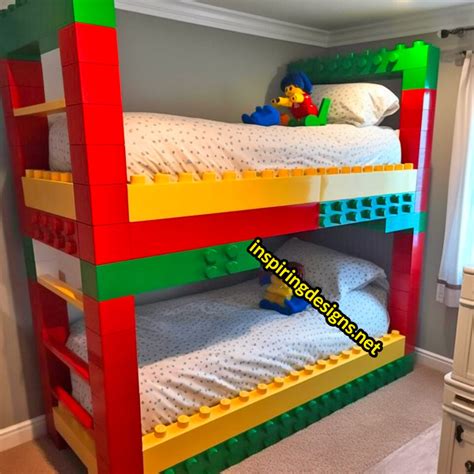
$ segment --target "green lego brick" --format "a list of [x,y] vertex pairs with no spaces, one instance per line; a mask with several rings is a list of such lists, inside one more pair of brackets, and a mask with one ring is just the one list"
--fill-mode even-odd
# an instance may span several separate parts
[[27,274],[27,277],[31,280],[36,280],[37,276],[36,271],[36,267],[34,253],[33,243],[31,238],[27,237],[23,237],[23,246],[24,256]]
[[403,77],[403,89],[422,88],[436,88],[439,59],[439,48],[421,41],[415,41],[411,47],[404,44],[399,44],[393,49],[367,50],[357,54],[353,53],[326,58],[308,59],[292,63],[288,67],[289,72],[304,71],[310,78],[313,83],[329,83],[359,81],[377,76],[384,77]]
[[164,471],[165,474],[199,474],[218,473],[250,456],[255,454],[317,421],[375,391],[379,388],[411,372],[414,366],[414,355],[410,354],[401,358],[337,388],[315,399],[236,436],[226,441]]
[[415,195],[411,193],[379,195],[361,198],[357,198],[345,200],[324,202],[320,204],[320,227],[324,228],[357,223],[375,221],[399,216],[403,217],[413,212]]
[[131,260],[96,266],[81,260],[82,285],[84,293],[100,301],[118,297],[147,292],[211,279],[231,274],[255,269],[259,267],[259,262],[245,250],[252,241],[245,241],[224,245]]
[[58,47],[58,30],[74,22],[78,22],[111,27],[115,27],[115,10],[113,0],[17,0],[15,4],[0,12],[0,58],[26,59],[37,59],[38,55],[52,50]]
[[114,0],[72,0],[73,4],[74,17],[74,21],[84,23],[104,26],[115,27],[116,23]]
[[327,98],[323,98],[320,105],[318,116],[313,115],[309,115],[302,119],[291,119],[288,124],[290,126],[322,126],[327,125],[328,115],[331,104],[331,99]]

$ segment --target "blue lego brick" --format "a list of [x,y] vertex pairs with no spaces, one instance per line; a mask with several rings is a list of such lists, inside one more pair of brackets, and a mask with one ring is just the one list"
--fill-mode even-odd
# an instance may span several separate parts
[[324,228],[342,225],[367,222],[404,216],[413,212],[414,208],[415,197],[415,193],[406,193],[404,194],[395,194],[374,196],[344,200],[324,202],[320,204],[320,227]]

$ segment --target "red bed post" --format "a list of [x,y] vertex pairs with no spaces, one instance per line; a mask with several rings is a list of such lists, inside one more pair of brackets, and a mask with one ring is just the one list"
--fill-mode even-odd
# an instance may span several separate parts
[[[24,203],[21,179],[25,174],[25,169],[46,169],[48,165],[48,123],[46,117],[15,117],[13,109],[44,102],[44,88],[41,61],[3,60],[0,64],[0,90],[5,120],[5,126],[9,143],[15,188],[21,223],[22,233],[26,235],[29,226],[27,210]],[[64,344],[68,335],[68,318],[66,302],[39,285],[33,275],[29,275],[29,289],[34,330],[36,335],[40,373],[48,433],[58,447],[64,447],[65,443],[55,429],[53,419],[52,408],[58,403],[52,391],[59,385],[66,390],[70,389],[69,369],[49,353],[44,344],[47,339]]]
[[[425,234],[423,226],[421,228],[394,234],[390,296],[389,305],[392,326],[407,337],[406,352],[412,352],[416,343],[417,328],[418,322]],[[412,163],[418,171],[415,205],[415,212],[426,213],[428,205],[430,178],[430,166],[436,96],[436,89],[412,89],[402,91],[400,129],[400,138],[402,146],[402,163]]]
[[[116,30],[114,28],[80,23],[74,23],[59,31],[59,40],[67,111],[76,211],[79,233],[79,258],[95,253],[94,230],[99,227],[110,236],[120,236],[128,226],[128,206],[127,181],[119,66]],[[134,300],[133,296],[100,302],[85,296],[84,311],[86,326],[97,462],[99,473],[143,473],[143,464]]]
[[2,101],[5,120],[5,127],[9,144],[15,189],[17,197],[17,205],[19,210],[22,230],[25,235],[27,220],[24,203],[21,179],[25,174],[25,169],[48,169],[48,122],[46,117],[14,117],[13,109],[40,103],[45,101],[42,67],[40,61],[0,60],[0,94]]

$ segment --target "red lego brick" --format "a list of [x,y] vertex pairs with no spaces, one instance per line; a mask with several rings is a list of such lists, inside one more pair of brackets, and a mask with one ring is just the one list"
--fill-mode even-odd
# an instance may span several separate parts
[[53,389],[54,395],[70,412],[75,418],[84,428],[89,429],[93,429],[93,420],[91,415],[81,406],[79,402],[75,399],[65,390],[62,387],[58,386]]
[[408,110],[431,109],[435,109],[436,104],[437,90],[435,89],[413,89],[411,90],[403,90],[401,97],[401,110],[407,109]]
[[[88,331],[87,337],[88,353],[89,364],[93,364],[106,372],[112,369],[124,369],[129,363],[129,354],[134,349],[136,354],[136,344],[135,329],[131,330],[126,330],[119,332],[115,332],[107,334],[99,334],[93,331]],[[135,359],[135,365],[131,368],[137,369],[137,364]],[[107,354],[113,354],[113,357],[107,357]]]
[[101,26],[79,23],[74,23],[59,31],[59,45],[61,57],[61,62],[63,67],[79,62],[84,62],[116,66],[119,64],[117,38],[116,30],[113,28]]
[[423,259],[423,253],[425,237],[425,233],[402,232],[394,233],[394,238],[392,258],[392,271],[390,283],[389,304],[388,303],[392,329],[399,329],[407,338],[406,352],[411,352],[416,342],[422,269]]
[[[80,258],[96,265],[175,252],[216,245],[220,245],[238,240],[253,239],[258,234],[261,238],[315,230],[319,219],[319,205],[309,204],[215,214],[121,224],[91,226],[83,223],[78,224],[80,254]],[[189,239],[189,235],[193,235],[193,239]]]
[[418,130],[410,128],[400,128],[400,137],[402,153],[402,163],[413,163],[415,168],[426,168],[430,167],[431,153],[433,131],[432,127],[428,130]]
[[[79,235],[80,258],[93,264],[98,265],[132,259],[133,255],[131,247],[130,233],[132,224],[128,223],[120,224],[93,226],[81,223],[78,224]],[[155,240],[156,236],[150,235],[149,238]]]
[[25,214],[27,217],[26,228],[27,234],[31,237],[56,249],[74,256],[78,256],[78,234],[76,221],[71,220],[33,209],[25,208]]
[[420,272],[415,270],[410,273],[399,272],[392,270],[390,277],[390,288],[394,290],[401,290],[407,292],[414,288],[419,289],[421,282],[421,276]]
[[49,166],[48,143],[40,143],[42,144],[24,145],[14,146],[10,147],[10,151],[12,159],[12,166],[15,173],[20,177],[25,175],[25,169],[48,169]]
[[104,225],[124,223],[128,222],[128,194],[126,185],[99,185],[89,186],[77,184],[74,187],[74,191],[76,210],[76,217],[77,221],[91,225]]
[[67,107],[68,124],[69,140],[71,145],[124,145],[123,115],[121,106],[91,105],[93,104],[80,104]]
[[132,258],[138,258],[193,249],[203,247],[250,239],[256,236],[265,237],[289,234],[317,229],[319,219],[319,206],[312,204],[307,205],[289,206],[196,216],[131,223],[131,240]]
[[405,348],[405,353],[411,353],[415,349],[417,333],[418,314],[412,311],[408,312],[396,309],[389,309],[390,321],[390,326],[392,330],[397,330],[406,337]]
[[[101,465],[111,472],[142,472],[141,426],[137,354],[135,330],[135,310],[133,304],[133,296],[104,302],[98,302],[90,298],[85,298],[85,313],[89,354],[89,366],[94,418],[94,434],[99,461],[99,470]],[[119,332],[109,332],[115,316],[123,329]],[[122,436],[125,431],[127,436]]]
[[5,117],[5,124],[9,142],[11,147],[27,147],[36,145],[47,146],[49,139],[49,127],[47,117],[20,117],[16,118],[12,117]]
[[45,102],[44,87],[27,87],[11,86],[4,89],[3,93],[8,98],[4,105],[7,105],[9,109],[25,107]]
[[434,109],[402,109],[400,117],[400,129],[428,130],[433,127],[434,121]]
[[63,74],[66,102],[68,106],[75,105],[83,103],[87,104],[106,105],[121,105],[121,97],[120,76],[119,67],[108,65],[89,63],[73,63],[63,68]]
[[411,288],[407,291],[395,289],[391,287],[390,290],[388,307],[392,309],[397,309],[409,312],[412,310],[418,312],[420,288],[420,284],[416,287]]
[[43,88],[44,85],[43,80],[42,66],[40,61],[3,60],[5,61],[0,61],[0,87],[12,86],[27,87],[38,87]]
[[74,182],[78,184],[103,185],[114,184],[127,184],[127,178],[125,147],[122,145],[98,145],[94,146],[88,145],[71,145],[71,157],[73,176]]
[[135,312],[134,297],[130,296],[110,300],[99,302],[84,294],[84,306],[85,324],[88,330],[95,332],[97,334],[108,335],[124,331],[130,331],[135,329]]

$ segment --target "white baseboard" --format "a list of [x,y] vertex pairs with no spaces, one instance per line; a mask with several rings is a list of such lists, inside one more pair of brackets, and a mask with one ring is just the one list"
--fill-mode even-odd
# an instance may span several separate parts
[[0,452],[7,450],[42,436],[46,433],[46,420],[44,415],[40,416],[0,430]]
[[416,362],[420,364],[431,368],[439,371],[443,373],[449,373],[452,369],[453,360],[444,356],[419,348],[415,348]]

